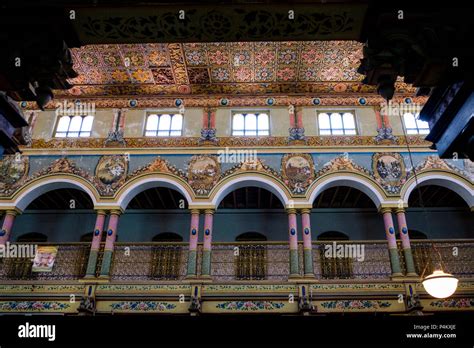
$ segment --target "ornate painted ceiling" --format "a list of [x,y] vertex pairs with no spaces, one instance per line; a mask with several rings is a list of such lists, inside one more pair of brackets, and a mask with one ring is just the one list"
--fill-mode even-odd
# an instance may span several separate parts
[[[278,42],[235,42],[215,43],[111,44],[83,46],[77,49],[72,49],[74,68],[80,76],[69,81],[75,85],[71,90],[55,92],[56,97],[75,97],[75,98],[141,96],[227,95],[272,95],[325,94],[376,95],[375,87],[361,84],[362,76],[356,72],[359,62],[362,57],[362,44],[354,41],[282,41]],[[414,89],[399,81],[397,92],[407,94],[414,94]]]

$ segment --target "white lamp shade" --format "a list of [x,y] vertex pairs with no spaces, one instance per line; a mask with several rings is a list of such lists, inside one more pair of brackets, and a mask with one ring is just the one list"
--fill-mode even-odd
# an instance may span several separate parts
[[444,299],[450,296],[456,291],[458,283],[458,279],[449,273],[445,273],[441,270],[435,270],[433,273],[425,278],[422,283],[427,293],[436,298]]

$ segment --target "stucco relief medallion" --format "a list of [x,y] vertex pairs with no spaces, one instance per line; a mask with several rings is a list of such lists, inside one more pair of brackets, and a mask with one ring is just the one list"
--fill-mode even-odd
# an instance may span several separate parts
[[126,157],[121,155],[107,155],[100,158],[96,167],[95,174],[96,178],[98,179],[99,183],[103,185],[106,192],[110,192],[113,191],[123,183],[126,177],[128,169],[128,162]]
[[220,177],[221,171],[220,165],[216,157],[210,156],[197,155],[192,157],[188,167],[188,181],[191,186],[195,192],[199,195],[204,195],[208,194],[218,181]]
[[13,155],[5,155],[0,161],[0,192],[5,192],[10,190],[19,185],[27,175],[29,166],[29,161],[27,156],[23,156],[19,154]]
[[401,186],[405,181],[406,179],[406,174],[404,161],[402,157],[399,153],[374,153],[372,159],[372,163],[374,176],[377,181],[390,193],[398,193]]
[[293,193],[300,194],[304,193],[311,184],[315,177],[313,160],[310,154],[287,154],[282,159],[282,174],[285,184],[290,188]]

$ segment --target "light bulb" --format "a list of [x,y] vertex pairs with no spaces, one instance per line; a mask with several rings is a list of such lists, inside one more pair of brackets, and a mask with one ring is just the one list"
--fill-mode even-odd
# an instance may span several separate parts
[[444,299],[450,296],[456,291],[458,283],[458,279],[449,273],[445,273],[441,270],[435,270],[432,274],[424,278],[422,284],[427,293],[436,298]]

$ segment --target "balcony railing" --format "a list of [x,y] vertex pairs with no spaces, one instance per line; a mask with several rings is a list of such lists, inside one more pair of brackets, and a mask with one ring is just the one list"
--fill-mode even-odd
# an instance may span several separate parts
[[168,243],[155,242],[151,243],[116,243],[111,269],[111,280],[127,281],[144,280],[178,280],[182,279],[186,276],[188,253],[188,243]]
[[[290,256],[288,242],[243,242],[223,243],[215,242],[212,247],[211,262],[211,276],[215,282],[237,281],[286,281],[290,272],[289,261]],[[110,277],[112,281],[178,281],[184,279],[187,273],[188,243],[117,243],[113,255]],[[386,241],[336,241],[337,245],[364,247],[363,261],[353,257],[327,257],[325,247],[334,243],[331,241],[313,241],[313,265],[315,277],[319,279],[389,279],[391,274],[390,260]],[[75,280],[83,278],[86,270],[90,247],[90,243],[37,243],[38,246],[58,246],[58,252],[51,272],[31,272],[32,258],[0,258],[0,281],[13,280]],[[426,276],[437,266],[441,255],[445,271],[461,278],[474,278],[474,240],[413,240],[411,244],[416,270],[420,276],[424,270]],[[202,243],[198,246],[197,265],[197,275],[201,274]],[[303,246],[299,244],[300,275],[304,275]],[[403,271],[405,267],[403,251],[399,245],[399,253]],[[101,261],[99,256],[99,271]]]
[[432,273],[439,264],[440,259],[442,260],[443,270],[460,278],[474,278],[474,240],[412,240],[411,244],[414,261],[417,274],[426,276]]
[[[330,255],[334,248],[333,241],[319,241],[313,243],[313,265],[316,278],[321,279],[386,279],[391,277],[391,268],[389,255],[386,241],[336,241],[336,253],[330,256],[337,256],[337,249],[340,245],[346,251],[355,251],[359,250],[362,254],[363,258],[357,258],[357,252],[351,257],[336,257],[329,257],[325,255],[327,251]],[[345,247],[350,245],[350,249]]]
[[213,279],[217,281],[246,280],[286,280],[289,275],[289,250],[288,243],[282,242],[237,242],[233,243],[213,243],[211,258],[211,274]]
[[0,258],[0,280],[74,280],[83,278],[85,275],[90,249],[90,243],[22,243],[21,245],[51,246],[56,246],[58,249],[52,270],[49,272],[32,272],[32,258],[16,257],[12,257]]

